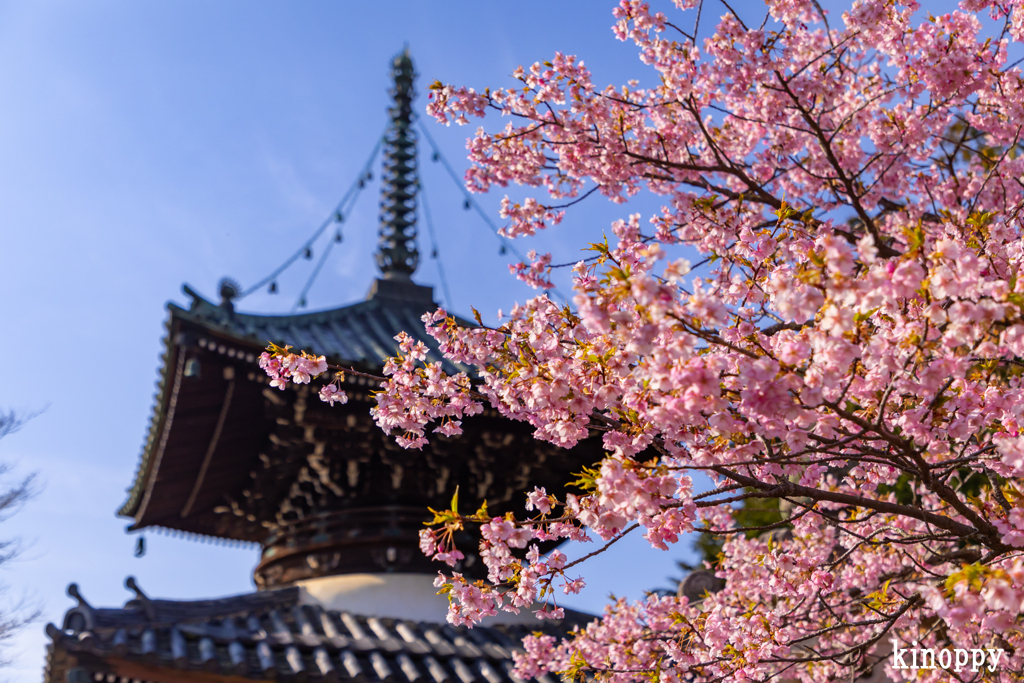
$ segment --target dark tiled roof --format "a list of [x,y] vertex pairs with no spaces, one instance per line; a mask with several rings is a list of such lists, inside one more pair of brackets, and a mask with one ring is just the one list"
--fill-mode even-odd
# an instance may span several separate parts
[[[326,356],[331,360],[376,368],[380,368],[386,358],[397,354],[398,344],[393,337],[404,331],[427,344],[434,353],[432,360],[441,360],[436,343],[426,332],[421,318],[424,313],[436,310],[431,288],[409,282],[377,279],[366,300],[340,308],[298,315],[263,315],[238,313],[204,299],[186,285],[183,289],[193,300],[187,312],[171,304],[172,315],[177,314],[262,347],[269,341],[288,344],[298,349]],[[453,372],[467,369],[446,363],[446,371]]]
[[[263,679],[350,681],[361,683],[524,683],[512,674],[512,652],[520,649],[523,636],[541,629],[554,635],[564,635],[571,624],[582,623],[587,616],[571,612],[563,622],[539,622],[532,628],[522,625],[479,626],[473,629],[438,624],[362,616],[299,604],[300,589],[293,587],[214,600],[192,601],[151,600],[141,595],[118,609],[94,608],[83,602],[73,584],[68,591],[81,602],[66,613],[62,629],[48,623],[46,630],[51,639],[44,683],[63,683],[67,680],[117,680],[117,662],[185,671]],[[556,683],[546,675],[538,683]]]

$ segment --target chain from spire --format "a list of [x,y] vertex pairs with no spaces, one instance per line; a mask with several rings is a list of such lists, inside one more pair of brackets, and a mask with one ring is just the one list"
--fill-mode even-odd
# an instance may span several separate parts
[[378,266],[386,279],[408,280],[418,266],[419,254],[416,244],[416,198],[417,184],[416,135],[412,125],[412,101],[414,97],[413,82],[416,74],[407,48],[392,61],[391,74],[394,84],[390,92],[393,102],[389,110],[390,124],[384,140],[384,154],[380,209],[379,242],[376,258]]

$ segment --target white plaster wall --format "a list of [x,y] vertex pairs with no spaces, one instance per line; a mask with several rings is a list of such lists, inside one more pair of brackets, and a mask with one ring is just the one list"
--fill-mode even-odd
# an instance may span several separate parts
[[[367,573],[323,577],[299,582],[301,604],[318,605],[328,610],[347,611],[358,615],[405,619],[445,624],[448,605],[447,597],[438,594],[433,584],[436,574],[371,574]],[[500,611],[496,616],[485,619],[483,625],[516,623],[538,624],[532,610],[522,610],[518,615]]]

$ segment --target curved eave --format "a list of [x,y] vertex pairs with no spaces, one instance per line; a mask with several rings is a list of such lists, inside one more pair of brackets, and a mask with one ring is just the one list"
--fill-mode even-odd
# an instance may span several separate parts
[[124,517],[134,517],[140,502],[151,463],[150,455],[153,451],[153,446],[160,432],[165,406],[166,389],[168,381],[168,371],[171,365],[170,360],[174,350],[174,346],[172,342],[172,329],[174,322],[173,309],[172,313],[165,323],[166,334],[163,339],[164,351],[162,355],[156,394],[154,398],[154,406],[135,477],[132,484],[128,490],[128,498],[122,506],[118,509],[117,514]]

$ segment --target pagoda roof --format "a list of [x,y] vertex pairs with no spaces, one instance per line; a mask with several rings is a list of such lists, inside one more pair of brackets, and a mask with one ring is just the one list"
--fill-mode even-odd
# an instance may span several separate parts
[[[120,608],[94,608],[84,601],[73,583],[67,591],[80,602],[65,614],[61,628],[49,623],[45,629],[50,638],[44,683],[131,680],[153,681],[267,679],[330,681],[361,683],[524,683],[512,673],[512,652],[522,650],[522,637],[539,630],[559,638],[593,617],[566,609],[566,619],[529,624],[502,624],[469,628],[399,619],[367,617],[304,603],[300,587],[289,587],[212,600],[181,601],[149,599],[129,580],[137,596]],[[546,675],[536,679],[540,683],[555,683]]]
[[[403,331],[427,346],[427,362],[439,362],[449,375],[473,370],[445,359],[421,318],[437,308],[431,289],[412,282],[420,258],[416,243],[416,133],[411,127],[414,69],[407,51],[392,60],[391,124],[380,142],[384,153],[376,261],[381,274],[364,301],[334,309],[296,315],[263,315],[236,311],[234,301],[245,294],[235,282],[223,280],[218,304],[185,287],[191,306],[170,305],[158,393],[140,463],[119,514],[134,519],[129,531],[152,528],[261,545],[261,560],[253,575],[257,585],[266,590],[309,578],[350,573],[432,573],[436,568],[419,549],[419,534],[433,509],[448,505],[456,494],[467,508],[486,504],[496,517],[521,507],[525,492],[541,486],[554,496],[563,496],[574,472],[603,458],[602,440],[596,432],[569,450],[538,438],[532,424],[507,418],[492,406],[461,420],[461,435],[433,434],[423,449],[405,449],[376,425],[371,415],[383,362],[400,351],[395,337]],[[291,383],[280,392],[255,362],[268,343],[325,356],[335,365],[360,369],[337,379],[350,400],[331,407],[318,400],[316,385]],[[465,530],[452,539],[464,556],[456,569],[478,578],[487,573],[471,533]],[[276,276],[304,252],[310,256],[310,243],[247,292],[268,284],[276,291]],[[343,220],[340,208],[318,231]]]
[[[440,361],[447,373],[472,372],[472,368],[450,362],[439,353],[437,341],[426,332],[422,314],[436,310],[431,287],[418,285],[409,280],[376,279],[366,300],[338,308],[295,315],[272,315],[236,312],[230,300],[219,305],[206,299],[186,284],[181,290],[193,300],[187,310],[172,302],[167,305],[169,313],[157,394],[148,432],[134,480],[128,491],[128,498],[118,511],[121,516],[136,516],[155,471],[160,449],[167,443],[161,438],[173,415],[178,396],[175,367],[185,361],[180,347],[199,341],[230,356],[253,364],[268,342],[326,356],[331,363],[379,372],[385,359],[398,354],[399,346],[394,337],[403,331],[428,346],[428,362]],[[462,324],[473,324],[460,319]]]
[[376,279],[366,300],[337,308],[295,315],[274,315],[239,313],[229,306],[216,304],[202,297],[187,285],[183,285],[183,292],[193,299],[189,310],[181,309],[172,303],[167,307],[174,313],[241,340],[248,341],[262,348],[269,342],[289,344],[296,348],[327,357],[331,361],[379,369],[386,358],[396,355],[399,348],[395,336],[404,331],[427,344],[434,353],[433,361],[442,360],[448,372],[464,371],[469,369],[446,362],[437,351],[437,342],[427,334],[421,318],[424,313],[436,310],[431,287],[418,285],[410,281]]
[[[461,436],[434,435],[421,450],[403,449],[375,424],[370,414],[378,381],[348,372],[341,383],[350,401],[332,408],[319,400],[315,385],[289,384],[283,392],[273,387],[255,361],[268,341],[327,356],[335,363],[379,374],[384,360],[399,350],[393,337],[403,330],[428,346],[428,361],[442,359],[437,342],[427,334],[422,314],[436,309],[429,289],[398,278],[382,278],[373,283],[368,300],[336,309],[294,316],[269,316],[237,312],[229,296],[218,306],[185,287],[193,302],[188,309],[170,303],[159,388],[138,470],[119,514],[134,520],[128,530],[165,529],[191,537],[207,537],[261,545],[261,559],[254,574],[258,587],[269,588],[312,577],[355,572],[433,573],[435,566],[419,549],[419,533],[433,509],[447,505],[457,491],[467,508],[486,503],[495,516],[520,508],[525,492],[539,486],[560,497],[573,472],[600,459],[604,448],[596,434],[569,450],[535,438],[532,425],[508,419],[491,407],[463,420]],[[468,530],[455,539],[466,560],[459,570],[475,576],[486,571]],[[471,369],[444,362],[449,372]]]

